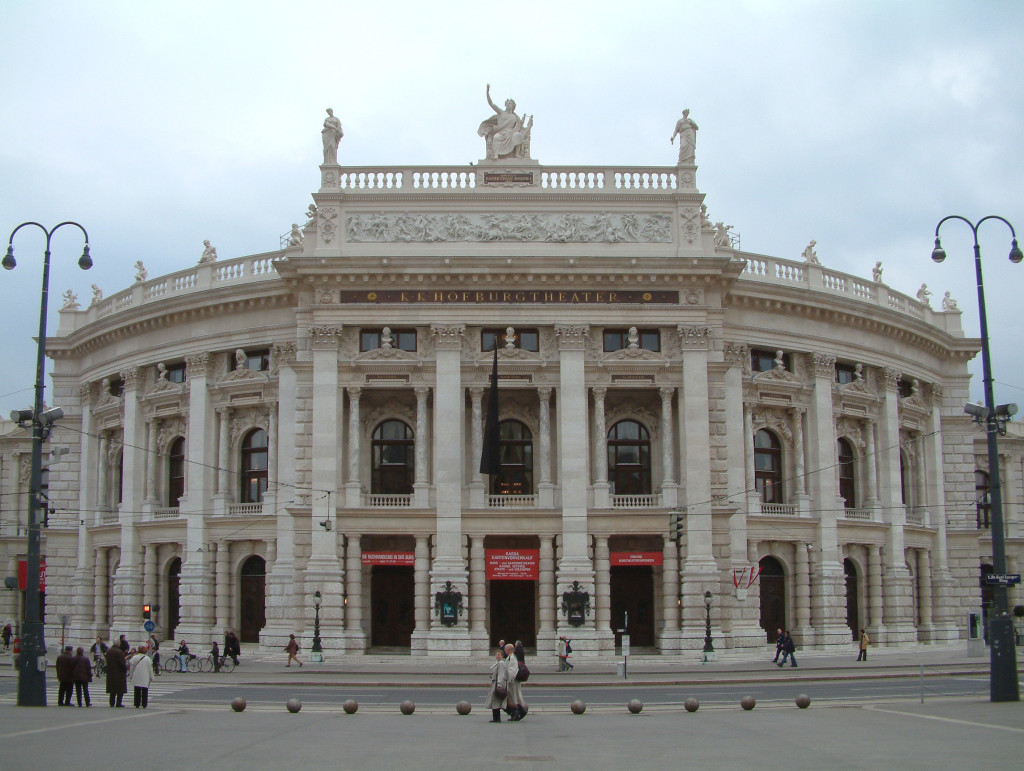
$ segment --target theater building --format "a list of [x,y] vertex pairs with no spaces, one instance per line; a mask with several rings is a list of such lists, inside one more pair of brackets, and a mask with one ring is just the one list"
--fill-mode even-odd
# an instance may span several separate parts
[[[175,273],[136,282],[83,308],[69,297],[46,348],[55,368],[47,398],[67,412],[49,443],[70,448],[48,471],[49,524],[44,533],[47,625],[67,615],[69,637],[139,636],[142,603],[150,603],[162,638],[204,639],[233,627],[243,640],[278,650],[292,632],[310,646],[316,592],[326,654],[398,650],[420,655],[479,654],[503,637],[552,653],[559,635],[569,636],[578,655],[611,654],[625,628],[634,647],[669,655],[702,649],[708,592],[716,648],[760,648],[788,627],[802,647],[845,647],[862,626],[881,645],[952,641],[965,634],[966,613],[982,605],[978,574],[992,553],[984,523],[984,443],[962,410],[978,341],[963,334],[959,311],[942,311],[873,280],[831,271],[815,253],[778,257],[742,251],[726,225],[708,221],[692,157],[666,167],[547,166],[529,158],[529,128],[500,144],[501,119],[483,160],[472,166],[355,168],[340,165],[327,149],[307,221],[276,252],[218,259],[210,249]],[[2,441],[3,545],[9,575],[23,557],[29,437],[11,426]],[[1022,453],[1020,436],[1005,441],[1008,550],[1013,568],[1021,556]],[[500,472],[479,472],[496,349]],[[18,615],[14,590],[0,612]]]

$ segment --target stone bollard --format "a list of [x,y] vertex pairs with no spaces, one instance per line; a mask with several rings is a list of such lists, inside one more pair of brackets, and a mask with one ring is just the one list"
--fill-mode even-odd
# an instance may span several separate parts
[[415,705],[413,701],[409,700],[404,700],[400,705],[400,710],[403,715],[410,715],[414,713],[415,709]]
[[580,715],[584,713],[586,708],[585,702],[581,699],[577,699],[571,703],[571,710],[573,714]]
[[628,701],[627,707],[630,713],[635,714],[639,714],[643,708],[643,704],[641,700],[635,698]]
[[796,697],[795,702],[796,706],[801,709],[805,709],[809,707],[811,703],[810,697],[806,694],[801,694]]
[[470,714],[472,707],[470,702],[462,700],[456,703],[456,708],[457,714],[464,716]]
[[700,704],[698,699],[694,697],[690,697],[685,700],[684,705],[686,711],[691,713],[696,712],[699,708]]
[[302,706],[302,702],[296,698],[292,698],[287,701],[286,706],[288,712],[293,713],[297,713],[301,710]]
[[756,705],[756,701],[753,696],[747,695],[742,698],[740,703],[742,708],[748,711],[753,710]]
[[231,702],[231,706],[232,710],[236,712],[240,712],[244,711],[247,705],[245,699],[241,697],[235,697]]
[[343,707],[344,711],[348,714],[353,714],[357,712],[358,708],[358,704],[356,700],[352,699],[349,699],[344,702]]

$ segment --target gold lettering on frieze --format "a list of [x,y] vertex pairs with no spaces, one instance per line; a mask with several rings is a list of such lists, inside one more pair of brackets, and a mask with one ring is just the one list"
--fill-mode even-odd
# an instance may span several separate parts
[[612,291],[576,290],[383,290],[375,291],[341,290],[339,303],[346,304],[518,304],[531,304],[606,305],[610,304],[679,305],[679,291],[643,291],[621,290]]

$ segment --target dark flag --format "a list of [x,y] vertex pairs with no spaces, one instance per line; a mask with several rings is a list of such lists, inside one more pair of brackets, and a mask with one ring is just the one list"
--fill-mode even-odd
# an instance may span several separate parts
[[483,443],[480,461],[479,472],[483,474],[498,475],[501,467],[500,458],[498,415],[498,389],[497,344],[496,339],[485,425],[483,436]]

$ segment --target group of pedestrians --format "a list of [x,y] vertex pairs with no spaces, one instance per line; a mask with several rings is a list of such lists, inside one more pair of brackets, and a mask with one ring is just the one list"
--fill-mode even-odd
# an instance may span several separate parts
[[525,660],[525,653],[521,640],[513,644],[501,640],[495,652],[495,660],[490,669],[490,686],[487,703],[492,712],[492,723],[501,723],[501,711],[507,712],[510,722],[521,721],[528,712],[528,706],[522,692],[522,685],[529,677],[530,672]]
[[72,646],[66,646],[56,660],[56,671],[58,682],[58,705],[63,706],[72,706],[71,699],[73,690],[79,707],[83,707],[83,695],[86,708],[91,706],[91,699],[89,691],[89,684],[92,680],[92,664],[84,649],[79,646],[72,655]]
[[773,661],[779,667],[784,666],[788,657],[792,667],[798,667],[795,655],[795,643],[789,630],[784,631],[781,628],[777,630],[776,651]]

